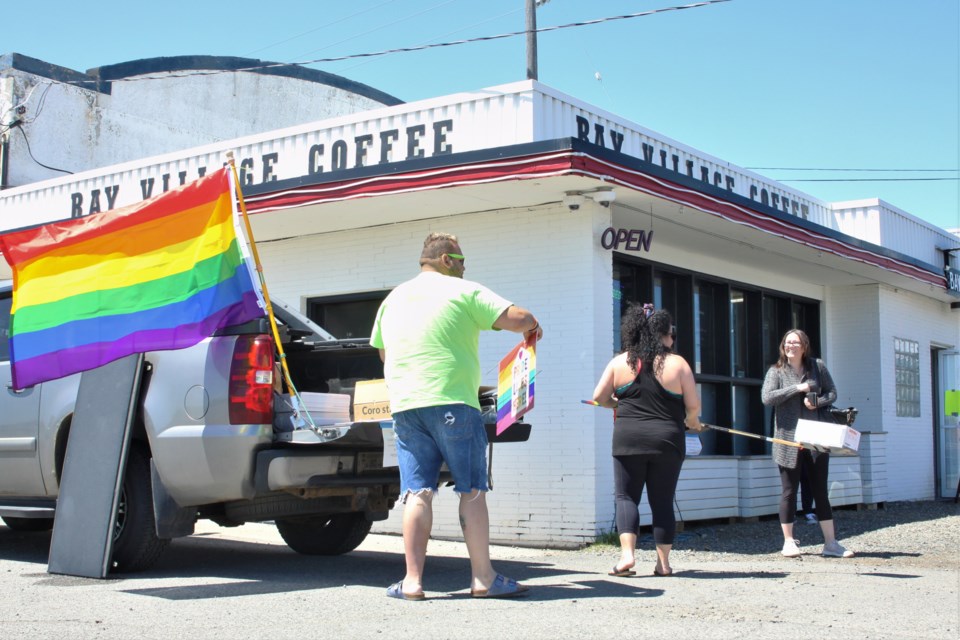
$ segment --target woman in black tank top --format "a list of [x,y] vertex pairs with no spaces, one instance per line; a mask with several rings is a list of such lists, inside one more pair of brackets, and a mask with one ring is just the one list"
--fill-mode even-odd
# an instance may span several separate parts
[[667,576],[672,574],[669,558],[676,529],[673,502],[685,450],[685,427],[699,432],[702,427],[698,417],[700,406],[692,370],[683,358],[671,352],[676,333],[669,313],[632,305],[624,315],[621,332],[624,350],[608,364],[594,392],[594,401],[603,406],[616,409],[612,446],[617,528],[621,545],[621,559],[608,574],[620,577],[635,575],[635,551],[639,528],[638,506],[645,486],[652,516],[657,558],[654,575]]

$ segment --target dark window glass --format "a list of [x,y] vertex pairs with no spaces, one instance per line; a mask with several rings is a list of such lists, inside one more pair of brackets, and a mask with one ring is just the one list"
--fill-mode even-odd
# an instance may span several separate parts
[[[695,373],[702,402],[701,418],[704,422],[765,435],[772,435],[772,413],[760,400],[761,386],[768,367],[777,360],[780,337],[795,325],[807,332],[816,352],[820,345],[819,304],[778,292],[766,291],[740,283],[718,281],[712,277],[632,259],[614,258],[614,308],[616,344],[619,348],[619,317],[630,302],[653,302],[656,307],[667,309],[675,317],[678,333],[677,352],[688,360]],[[760,440],[707,429],[701,436],[703,447],[702,455],[754,455],[769,453],[769,445]]]
[[338,339],[357,338],[366,338],[370,336],[377,311],[388,292],[379,291],[345,296],[320,297],[307,300],[307,316]]
[[676,321],[680,323],[677,311],[681,297],[681,278],[676,274],[668,272],[657,270],[654,275],[654,298],[653,302],[656,308],[668,310]]
[[725,288],[720,284],[698,280],[694,286],[694,346],[695,362],[691,363],[695,373],[723,374],[724,370],[723,361],[723,352],[720,348],[721,341],[725,344],[724,318],[726,305]]
[[769,366],[775,363],[779,357],[779,344],[782,337],[789,329],[794,328],[790,312],[790,305],[788,299],[766,294],[763,300],[763,353],[764,373]]
[[[792,319],[791,328],[799,328],[803,330],[807,333],[811,343],[812,356],[819,357],[823,354],[821,343],[819,328],[819,310],[818,305],[804,302],[794,301],[792,307]],[[784,329],[785,333],[789,329]]]
[[614,352],[622,351],[620,331],[620,326],[622,315],[630,303],[641,303],[650,302],[654,299],[651,290],[651,266],[622,262],[615,262],[613,266],[613,292],[614,300],[613,309],[614,339],[613,346]]
[[730,318],[730,347],[731,367],[730,374],[734,377],[740,378],[745,377],[748,370],[748,344],[750,337],[748,331],[748,302],[746,293],[741,289],[731,289],[729,314]]

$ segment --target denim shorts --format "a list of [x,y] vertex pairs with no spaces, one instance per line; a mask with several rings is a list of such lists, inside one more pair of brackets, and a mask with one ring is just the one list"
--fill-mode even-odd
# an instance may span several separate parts
[[470,493],[474,490],[488,491],[486,450],[488,441],[479,410],[464,404],[453,404],[407,410],[394,414],[397,453],[401,479],[401,500],[405,502],[407,495],[428,490],[437,491],[441,466],[445,461],[453,479],[455,493]]

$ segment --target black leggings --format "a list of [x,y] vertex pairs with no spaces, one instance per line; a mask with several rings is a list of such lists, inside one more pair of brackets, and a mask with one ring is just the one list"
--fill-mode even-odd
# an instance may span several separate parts
[[815,513],[819,521],[832,520],[832,511],[828,495],[829,452],[820,452],[814,457],[810,451],[805,449],[799,452],[799,456],[796,467],[792,469],[779,466],[782,489],[781,499],[779,509],[779,519],[781,523],[788,524],[793,523],[795,519],[798,487],[801,479],[802,467],[806,465],[815,506]]
[[645,484],[648,489],[648,501],[652,514],[654,540],[656,544],[672,544],[675,536],[676,524],[673,507],[675,492],[683,460],[679,451],[671,449],[662,453],[621,456],[613,456],[617,534],[630,533],[639,534],[639,515],[638,508]]

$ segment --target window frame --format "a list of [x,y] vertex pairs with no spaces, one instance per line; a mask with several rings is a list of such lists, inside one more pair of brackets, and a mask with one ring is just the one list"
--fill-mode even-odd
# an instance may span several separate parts
[[[813,352],[820,353],[821,333],[820,301],[751,284],[616,253],[613,259],[613,275],[615,352],[620,351],[618,310],[621,316],[630,302],[653,302],[659,309],[665,300],[665,308],[673,315],[678,334],[676,351],[691,364],[699,388],[706,384],[715,391],[711,405],[712,419],[704,416],[706,422],[716,421],[718,425],[733,427],[736,416],[736,428],[767,436],[772,435],[772,412],[760,402],[760,393],[767,370],[779,358],[779,340],[798,321],[805,318],[808,326],[802,328],[810,335]],[[715,372],[697,371],[695,333],[697,321],[693,314],[699,305],[695,297],[701,283],[724,294],[716,306],[724,319],[713,324],[712,330],[725,332],[726,339],[719,335],[715,341],[718,364]],[[703,447],[702,455],[769,455],[770,445],[764,441],[707,429],[701,436]],[[742,357],[746,366],[741,375],[733,371],[732,305],[731,296],[733,291],[743,291],[745,310],[744,328],[747,343],[743,346]],[[772,319],[767,317],[767,309],[774,307],[776,312]]]

